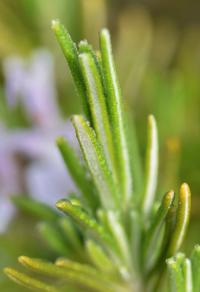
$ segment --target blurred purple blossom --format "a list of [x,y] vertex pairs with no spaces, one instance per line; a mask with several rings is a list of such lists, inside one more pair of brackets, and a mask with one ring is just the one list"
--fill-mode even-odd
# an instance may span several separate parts
[[25,192],[29,195],[38,200],[54,205],[57,199],[67,195],[70,192],[77,191],[67,171],[55,145],[56,136],[64,135],[75,149],[76,147],[74,130],[69,122],[64,122],[60,114],[57,102],[57,94],[55,85],[53,60],[50,53],[44,50],[37,50],[32,55],[30,59],[26,60],[19,57],[10,57],[4,61],[5,87],[6,97],[10,107],[15,107],[19,101],[23,106],[32,126],[30,128],[13,130],[7,129],[2,125],[0,128],[0,187],[0,232],[5,230],[15,211],[9,200],[9,196],[19,193]]
[[53,60],[51,54],[45,50],[40,49],[34,52],[28,61],[18,57],[13,57],[7,58],[4,62],[4,69],[6,81],[5,88],[8,104],[13,108],[20,100],[25,108],[28,118],[36,125],[43,127],[54,127],[59,124],[61,119],[59,113],[56,97],[57,97],[55,85],[54,71]]

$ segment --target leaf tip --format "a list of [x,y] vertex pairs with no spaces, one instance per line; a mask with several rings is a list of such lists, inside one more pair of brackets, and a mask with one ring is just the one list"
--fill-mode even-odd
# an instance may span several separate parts
[[19,275],[18,275],[19,273],[15,270],[11,268],[7,267],[3,269],[3,271],[7,277],[8,277],[12,280],[16,282],[18,282]]
[[151,115],[148,115],[148,123],[151,125],[156,125],[156,120],[154,115],[153,114],[149,114]]
[[191,195],[191,193],[189,185],[187,183],[183,183],[180,188],[180,198],[183,199],[190,199]]
[[65,143],[65,138],[62,136],[58,136],[56,139],[56,145],[58,146],[63,145],[64,141]]
[[51,27],[53,31],[55,31],[59,28],[60,24],[60,21],[57,19],[53,19],[51,22]]
[[101,31],[101,36],[108,38],[110,38],[110,34],[108,29],[106,28],[102,28]]
[[10,276],[11,275],[13,270],[11,268],[7,267],[6,266],[3,270],[4,273],[8,276]]
[[59,210],[63,211],[62,210],[66,209],[66,208],[69,204],[70,202],[69,201],[65,199],[62,199],[56,202],[56,206]]
[[164,197],[164,203],[165,207],[170,207],[174,200],[175,196],[175,192],[172,190],[168,192],[167,192],[165,196]]
[[18,258],[18,262],[23,265],[26,265],[29,260],[30,259],[26,256],[19,256]]

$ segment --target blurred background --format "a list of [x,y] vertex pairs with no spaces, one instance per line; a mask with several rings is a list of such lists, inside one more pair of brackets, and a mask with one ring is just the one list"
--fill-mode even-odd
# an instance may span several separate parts
[[[50,28],[51,19],[60,18],[76,41],[86,38],[98,49],[98,33],[101,28],[107,26],[111,31],[116,62],[125,101],[134,121],[139,142],[141,156],[144,160],[146,140],[146,123],[148,114],[153,113],[156,117],[159,129],[160,149],[160,163],[158,197],[168,190],[174,188],[177,192],[181,182],[185,181],[190,184],[193,196],[192,217],[187,239],[183,249],[190,254],[191,247],[200,240],[199,224],[200,216],[200,47],[200,2],[196,0],[173,1],[143,0],[60,0],[56,1],[38,0],[0,0],[0,33],[1,37],[0,48],[0,268],[10,265],[15,266],[17,256],[23,254],[38,257],[55,258],[55,252],[48,248],[38,234],[36,219],[29,216],[24,212],[17,211],[10,200],[17,195],[25,195],[49,204],[53,205],[57,199],[63,197],[76,190],[55,147],[55,138],[61,134],[66,135],[73,147],[78,147],[75,143],[73,130],[68,119],[72,113],[77,113],[81,111],[79,99],[76,95],[70,74],[61,51]],[[23,291],[4,277],[0,272],[0,291]]]

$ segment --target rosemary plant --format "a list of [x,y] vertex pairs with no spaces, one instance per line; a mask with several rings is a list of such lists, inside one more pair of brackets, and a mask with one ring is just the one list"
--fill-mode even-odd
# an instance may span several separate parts
[[196,245],[190,259],[186,258],[184,254],[178,252],[183,241],[189,221],[191,202],[191,195],[189,187],[186,183],[182,183],[178,196],[171,190],[164,195],[162,201],[156,201],[156,190],[158,171],[158,141],[156,120],[151,114],[148,119],[148,133],[145,172],[142,172],[135,135],[124,108],[120,89],[113,59],[110,36],[107,29],[103,29],[100,34],[100,51],[95,52],[92,47],[87,41],[82,41],[77,47],[61,23],[57,20],[52,22],[52,28],[67,60],[78,93],[82,100],[84,115],[72,115],[72,121],[84,160],[83,162],[62,136],[57,139],[57,144],[64,161],[80,192],[79,196],[68,197],[57,202],[56,206],[60,212],[57,212],[44,204],[22,197],[16,197],[15,202],[17,206],[34,214],[42,221],[39,225],[39,231],[51,248],[60,256],[54,263],[24,256],[19,257],[19,262],[33,273],[27,275],[11,268],[6,268],[5,272],[11,279],[28,288],[38,291],[96,291],[100,292],[151,291],[165,291],[164,285],[165,271],[168,267],[168,282],[169,291],[176,292],[198,292],[200,287],[200,247]]

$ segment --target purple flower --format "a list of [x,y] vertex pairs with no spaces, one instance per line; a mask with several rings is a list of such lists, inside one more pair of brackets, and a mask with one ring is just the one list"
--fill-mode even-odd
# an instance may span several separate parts
[[19,57],[11,57],[5,60],[4,64],[5,82],[5,90],[8,103],[11,107],[15,107],[19,101],[21,102],[30,121],[32,126],[26,129],[21,129],[11,130],[1,126],[0,131],[0,182],[1,186],[0,193],[0,219],[1,223],[0,232],[4,231],[12,218],[15,211],[12,205],[9,201],[9,196],[19,193],[24,192],[38,200],[54,205],[57,199],[65,196],[70,192],[76,192],[77,190],[66,169],[58,151],[55,145],[55,140],[57,136],[64,135],[73,147],[77,148],[74,130],[69,122],[64,122],[60,114],[57,102],[57,95],[55,85],[53,60],[49,52],[42,50],[36,50],[28,61]]
[[4,69],[6,81],[5,88],[8,104],[13,107],[20,101],[23,104],[28,117],[33,124],[44,128],[53,127],[61,122],[61,119],[57,103],[57,95],[55,87],[54,69],[52,56],[48,51],[40,49],[41,50],[36,50],[28,60],[23,59],[19,57],[13,57],[7,58],[4,62]]

